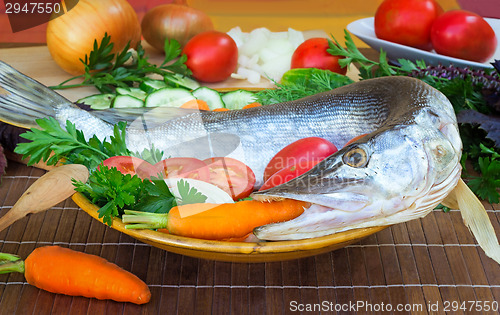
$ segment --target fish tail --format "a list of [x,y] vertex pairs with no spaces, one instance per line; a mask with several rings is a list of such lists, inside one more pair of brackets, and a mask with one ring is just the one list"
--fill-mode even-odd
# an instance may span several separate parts
[[0,61],[0,121],[16,126],[26,128],[31,128],[36,126],[36,119],[42,118],[50,116],[54,117],[56,108],[61,106],[70,104],[71,102],[49,88],[37,81],[30,78],[16,70],[4,62]]
[[482,203],[464,182],[461,178],[453,191],[465,225],[467,226],[476,239],[477,242],[484,251],[486,255],[500,264],[500,246],[496,234],[489,217]]

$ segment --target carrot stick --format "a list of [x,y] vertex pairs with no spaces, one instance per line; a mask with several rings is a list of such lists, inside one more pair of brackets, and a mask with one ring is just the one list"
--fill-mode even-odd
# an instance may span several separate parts
[[121,220],[127,224],[125,228],[148,228],[159,229],[166,228],[171,234],[202,239],[219,240],[242,237],[250,233],[258,226],[290,220],[302,214],[307,203],[295,200],[286,199],[281,201],[263,202],[252,200],[247,200],[234,203],[220,204],[209,204],[203,203],[189,204],[173,207],[168,214],[160,214],[126,210]]
[[10,262],[0,264],[0,273],[15,272],[23,273],[28,283],[44,290],[54,293],[100,299],[109,299],[121,302],[131,302],[137,304],[143,304],[149,302],[151,294],[147,285],[135,275],[100,257],[57,246],[47,246],[36,248],[24,261],[14,258],[18,256],[11,255]]

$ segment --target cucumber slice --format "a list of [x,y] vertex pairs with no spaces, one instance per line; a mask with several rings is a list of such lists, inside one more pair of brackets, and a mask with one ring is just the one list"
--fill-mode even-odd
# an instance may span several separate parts
[[226,108],[233,110],[236,109],[240,109],[245,106],[256,101],[257,97],[252,92],[244,90],[236,90],[227,93],[222,96],[222,100],[224,103]]
[[136,108],[143,107],[145,103],[141,100],[137,98],[130,95],[117,95],[113,101],[112,106],[114,108]]
[[221,96],[217,91],[207,87],[200,87],[195,90],[192,93],[195,98],[198,99],[205,101],[211,110],[213,110],[217,108],[224,108],[225,106]]
[[88,96],[78,100],[77,103],[82,103],[90,106],[92,108],[90,109],[100,110],[110,108],[113,100],[114,100],[115,96],[114,94],[97,94],[89,96]]
[[117,87],[116,89],[116,93],[122,95],[129,95],[141,100],[143,100],[146,98],[147,94],[147,93],[139,88],[135,88],[133,87],[129,88],[125,88]]
[[146,80],[140,83],[139,88],[148,94],[160,89],[163,88],[167,87],[167,85],[164,81],[160,80],[159,80],[149,79],[151,80]]
[[158,90],[148,95],[145,101],[145,107],[158,107],[162,106],[171,107],[179,107],[188,101],[196,99],[195,98],[192,93],[185,89],[181,88],[171,88],[167,87]]
[[177,73],[174,74],[170,76],[165,76],[165,82],[167,85],[171,85],[174,87],[178,87],[185,88],[190,90],[194,90],[200,87],[200,84],[196,81],[190,78]]

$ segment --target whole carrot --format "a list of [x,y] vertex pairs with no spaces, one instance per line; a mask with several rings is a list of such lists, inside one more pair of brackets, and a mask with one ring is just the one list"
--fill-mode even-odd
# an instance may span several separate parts
[[127,224],[126,228],[150,228],[159,229],[166,228],[171,234],[202,239],[220,240],[243,237],[259,226],[290,220],[302,214],[307,203],[295,200],[287,199],[281,201],[263,202],[252,200],[241,201],[236,203],[216,204],[199,203],[189,204],[173,207],[168,214],[160,214],[126,210],[121,220]]
[[37,248],[30,254],[24,262],[14,255],[2,254],[0,258],[11,261],[0,265],[0,273],[13,272],[23,272],[28,283],[46,291],[67,295],[101,299],[109,299],[121,302],[131,302],[137,304],[143,304],[149,302],[151,294],[147,285],[136,276],[101,257],[72,250],[67,248],[56,246],[47,246]]

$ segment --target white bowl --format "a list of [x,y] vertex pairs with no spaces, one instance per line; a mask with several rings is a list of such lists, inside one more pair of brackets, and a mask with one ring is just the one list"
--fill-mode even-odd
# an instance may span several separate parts
[[494,30],[498,40],[497,50],[493,56],[488,62],[482,63],[465,60],[446,56],[438,54],[434,51],[427,51],[416,48],[395,43],[380,39],[376,37],[374,29],[374,17],[370,17],[351,22],[346,29],[371,47],[378,51],[382,49],[386,52],[389,60],[396,63],[398,58],[407,59],[412,61],[423,60],[429,65],[436,65],[441,64],[446,66],[452,64],[456,66],[474,68],[480,69],[493,68],[491,64],[495,59],[500,60],[500,19],[484,18],[491,25]]

